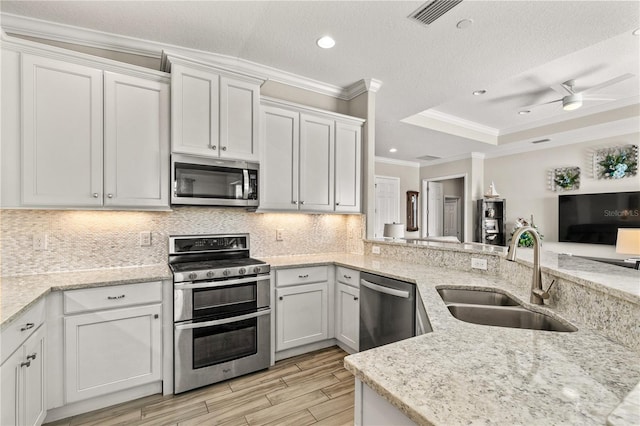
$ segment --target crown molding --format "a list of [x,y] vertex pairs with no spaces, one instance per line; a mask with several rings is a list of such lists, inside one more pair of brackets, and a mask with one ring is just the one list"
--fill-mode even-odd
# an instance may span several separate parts
[[375,92],[379,89],[382,83],[376,79],[361,80],[345,88],[305,77],[282,70],[235,57],[146,40],[110,33],[6,13],[0,13],[1,24],[4,32],[19,35],[39,38],[143,56],[163,60],[163,53],[166,49],[172,54],[226,69],[260,79],[269,80],[347,101],[367,91]]
[[420,167],[420,163],[411,161],[394,159],[391,158],[375,156],[374,162],[395,165],[418,168]]
[[499,136],[499,130],[495,128],[483,125],[479,123],[463,119],[459,117],[444,113],[433,109],[428,109],[417,114],[430,119],[431,119],[443,122],[452,125],[460,127],[477,132],[496,138]]
[[435,165],[444,164],[456,161],[464,160],[469,159],[486,159],[486,154],[478,152],[469,152],[471,153],[466,153],[454,156],[429,161],[425,161],[421,162],[421,167],[426,167]]

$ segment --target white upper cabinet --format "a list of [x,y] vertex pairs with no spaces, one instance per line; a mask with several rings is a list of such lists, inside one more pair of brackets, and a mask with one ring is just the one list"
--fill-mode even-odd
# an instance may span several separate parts
[[171,94],[172,152],[211,156],[216,156],[219,145],[219,75],[214,73],[195,69],[176,64],[171,67]]
[[260,80],[248,78],[235,78],[230,74],[214,68],[178,61],[172,61],[171,68],[172,95],[171,106],[172,134],[172,152],[242,160],[257,161],[259,156],[258,147],[258,120],[260,89]]
[[260,88],[258,84],[250,83],[222,76],[220,82],[220,156],[227,158],[258,161],[259,157],[258,146],[259,128],[258,123]]
[[299,113],[285,109],[271,106],[264,106],[261,111],[262,143],[261,155],[260,202],[260,209],[289,210],[298,210],[298,188],[299,118]]
[[57,60],[24,54],[22,60],[23,149],[22,166],[22,202],[25,206],[102,206],[103,147],[103,74],[101,70]]
[[167,206],[169,202],[169,127],[169,88],[167,84],[109,72],[105,72],[105,132],[104,147],[105,163],[104,178],[105,206]]
[[338,212],[344,212],[355,213],[360,212],[361,186],[361,126],[342,123],[336,123],[335,160],[335,210]]
[[154,75],[147,78],[117,73],[56,59],[22,53],[22,119],[21,198],[18,205],[39,207],[120,208],[145,209],[169,208],[169,94],[168,77]]
[[261,193],[260,210],[285,210],[294,211],[355,213],[360,212],[361,164],[361,128],[363,120],[332,113],[329,113],[279,101],[263,98],[261,113]]
[[300,121],[300,164],[299,168],[300,184],[299,194],[301,209],[317,211],[332,211],[334,207],[334,152],[335,146],[334,121],[309,114],[301,114]]

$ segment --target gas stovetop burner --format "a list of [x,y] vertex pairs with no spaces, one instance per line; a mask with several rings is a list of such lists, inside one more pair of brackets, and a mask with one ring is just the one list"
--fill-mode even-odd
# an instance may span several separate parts
[[169,238],[169,265],[173,272],[175,283],[190,281],[211,280],[219,280],[270,273],[270,266],[264,262],[249,257],[249,234],[230,235],[175,236]]

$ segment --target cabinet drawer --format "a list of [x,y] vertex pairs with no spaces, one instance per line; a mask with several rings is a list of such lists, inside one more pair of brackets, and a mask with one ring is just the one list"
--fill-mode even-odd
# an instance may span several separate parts
[[64,293],[64,314],[70,314],[80,312],[123,307],[142,304],[157,303],[162,302],[162,282],[155,282],[123,285],[66,291]]
[[351,286],[357,288],[359,288],[360,271],[338,266],[336,269],[336,277],[337,281]]
[[276,286],[280,287],[310,283],[328,281],[328,266],[318,266],[316,267],[308,267],[276,270]]
[[45,317],[45,300],[43,298],[3,330],[1,336],[1,354],[0,365],[25,341],[25,340],[43,324]]

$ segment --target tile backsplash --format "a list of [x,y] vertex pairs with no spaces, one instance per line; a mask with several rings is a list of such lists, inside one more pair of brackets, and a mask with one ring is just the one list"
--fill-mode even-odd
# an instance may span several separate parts
[[[1,272],[2,276],[159,264],[167,261],[168,237],[172,235],[189,234],[250,233],[251,255],[255,257],[340,252],[363,253],[362,235],[364,227],[364,216],[358,215],[307,214],[287,213],[253,213],[238,209],[195,207],[176,207],[170,212],[26,210],[0,210]],[[33,238],[47,234],[47,250],[34,250]],[[140,246],[140,232],[150,231],[152,236],[152,246]],[[276,229],[283,229],[283,241],[276,241]]]

